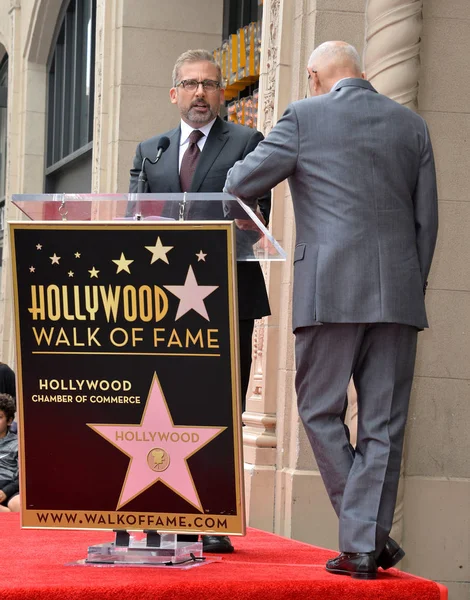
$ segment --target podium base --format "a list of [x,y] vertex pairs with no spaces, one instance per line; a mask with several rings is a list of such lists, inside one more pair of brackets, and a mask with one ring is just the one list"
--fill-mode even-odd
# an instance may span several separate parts
[[200,564],[204,561],[202,542],[187,542],[177,541],[176,534],[160,534],[157,540],[149,540],[149,536],[141,539],[130,536],[127,545],[120,545],[117,537],[115,542],[109,542],[89,546],[87,557],[84,561],[85,564],[94,565],[150,566],[170,566]]

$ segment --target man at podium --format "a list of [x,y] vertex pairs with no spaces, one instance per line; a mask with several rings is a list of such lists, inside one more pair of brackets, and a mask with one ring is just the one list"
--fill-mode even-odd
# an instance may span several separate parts
[[[153,161],[159,147],[165,146],[160,159],[154,164],[146,162],[147,193],[207,193],[222,192],[229,169],[253,150],[264,137],[256,130],[236,124],[223,121],[219,115],[221,106],[224,102],[224,87],[220,68],[209,51],[203,50],[188,50],[177,59],[173,71],[173,86],[170,91],[170,100],[180,111],[181,121],[178,127],[139,143],[130,174],[129,193],[138,192],[138,182],[144,158]],[[252,337],[255,319],[268,315],[270,311],[264,279],[259,262],[237,262],[240,362],[242,411],[245,407],[252,359]],[[203,552],[225,553],[234,551],[228,536],[203,536]],[[206,210],[199,202],[195,219],[224,219],[223,210],[214,212],[214,203],[207,203]],[[272,196],[268,193],[257,199],[258,215],[263,222],[268,223]]]

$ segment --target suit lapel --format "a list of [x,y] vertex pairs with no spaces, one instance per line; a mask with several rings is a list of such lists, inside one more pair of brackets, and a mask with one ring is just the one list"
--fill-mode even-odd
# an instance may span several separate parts
[[164,168],[165,172],[164,179],[168,184],[170,193],[181,193],[179,173],[179,152],[181,131],[180,127],[176,127],[169,135],[170,145],[163,157],[165,159]]
[[193,178],[190,192],[198,192],[208,172],[217,158],[229,138],[229,130],[224,121],[218,116],[210,131],[197,165]]

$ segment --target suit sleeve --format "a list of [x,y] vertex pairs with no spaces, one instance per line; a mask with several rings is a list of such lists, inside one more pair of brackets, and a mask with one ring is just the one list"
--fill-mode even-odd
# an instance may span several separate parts
[[138,185],[138,177],[141,170],[142,162],[143,159],[141,149],[141,144],[139,143],[136,149],[136,153],[133,160],[133,166],[130,171],[129,193],[137,193]]
[[424,126],[424,142],[422,150],[418,178],[413,199],[417,249],[422,278],[423,288],[425,292],[427,285],[427,280],[434,252],[437,237],[438,225],[438,203],[436,177],[433,153],[430,137],[426,124]]
[[[267,226],[269,223],[271,208],[271,188],[266,193],[259,197],[257,199],[258,206],[263,216]],[[243,155],[243,159],[256,148],[259,143],[265,138],[260,131],[254,130],[253,134],[250,139],[244,151]]]
[[299,150],[299,130],[297,117],[294,106],[290,104],[282,117],[264,140],[259,143],[255,150],[246,156],[243,161],[237,162],[229,172],[225,186],[225,191],[238,197],[251,207],[256,208],[256,199],[265,195],[276,185],[293,174],[296,168]]

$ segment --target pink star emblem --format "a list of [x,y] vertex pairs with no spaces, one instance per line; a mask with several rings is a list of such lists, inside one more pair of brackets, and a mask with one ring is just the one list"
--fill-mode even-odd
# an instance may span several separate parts
[[113,425],[87,424],[95,431],[131,458],[117,506],[117,510],[147,489],[156,482],[160,480],[172,490],[202,512],[203,511],[193,479],[186,460],[227,428],[225,427],[205,427],[175,426],[156,374],[155,373],[140,425]]
[[210,320],[203,300],[220,286],[200,286],[197,282],[192,267],[189,266],[185,282],[183,286],[163,286],[180,299],[180,301],[175,319],[177,320],[192,309],[196,311],[207,320]]

